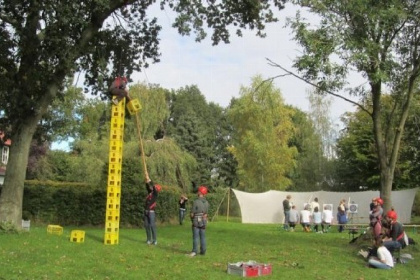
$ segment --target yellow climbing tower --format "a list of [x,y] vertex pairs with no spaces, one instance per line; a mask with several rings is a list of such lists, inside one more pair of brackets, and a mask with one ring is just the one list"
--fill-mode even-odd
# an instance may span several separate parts
[[[104,244],[109,245],[119,244],[119,233],[120,211],[121,189],[122,164],[123,146],[124,123],[125,117],[125,98],[116,105],[112,105],[111,112],[110,137],[109,148],[109,166],[108,170],[107,193],[106,209],[105,230]],[[127,105],[130,114],[136,114],[141,108],[140,104],[138,99],[132,99]]]

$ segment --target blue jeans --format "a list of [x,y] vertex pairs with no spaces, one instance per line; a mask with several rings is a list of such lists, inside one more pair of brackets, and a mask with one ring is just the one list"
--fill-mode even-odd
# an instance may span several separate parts
[[149,211],[148,213],[146,212],[144,216],[144,226],[146,230],[147,240],[148,241],[152,242],[156,242],[157,240],[156,221],[155,223],[156,218],[155,213],[154,211]]
[[291,211],[286,211],[284,212],[285,218],[283,228],[287,230],[288,229],[289,229],[290,212]]
[[383,263],[380,261],[376,259],[372,258],[371,257],[368,261],[368,264],[372,267],[380,269],[391,269],[391,267],[384,263]]
[[181,226],[183,223],[183,222],[185,215],[186,209],[184,209],[180,208],[179,211],[179,222]]
[[384,241],[383,244],[391,253],[397,249],[401,249],[402,247],[401,243],[398,241]]
[[204,255],[206,252],[206,243],[205,228],[200,228],[192,226],[193,238],[193,247],[192,252],[197,253],[198,253],[198,241],[200,238],[200,254]]

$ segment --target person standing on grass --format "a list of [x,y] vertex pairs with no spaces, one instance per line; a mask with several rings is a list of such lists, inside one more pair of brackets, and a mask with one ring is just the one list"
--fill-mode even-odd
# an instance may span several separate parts
[[310,210],[312,215],[314,212],[314,210],[317,206],[319,211],[320,208],[320,206],[318,200],[318,199],[316,196],[313,201],[311,203],[311,208]]
[[209,204],[205,197],[208,192],[207,187],[203,186],[199,186],[197,193],[198,197],[194,200],[190,216],[192,221],[192,225],[193,245],[192,252],[188,255],[191,257],[195,257],[198,252],[198,240],[200,240],[200,255],[205,255],[207,247],[206,240],[206,234],[205,236],[207,221],[207,217],[209,209]]
[[148,194],[146,198],[144,209],[144,225],[146,232],[147,240],[146,242],[149,246],[150,244],[157,245],[157,238],[156,217],[155,210],[158,194],[161,190],[161,186],[153,183],[148,174],[146,174],[146,189]]
[[374,206],[369,216],[370,220],[370,225],[372,228],[373,234],[375,238],[381,234],[382,230],[382,222],[383,210],[382,206],[383,204],[383,200],[379,197],[374,199]]
[[325,233],[329,231],[333,218],[332,210],[330,205],[324,205],[324,209],[322,213],[322,225],[321,223],[322,231]]
[[338,232],[343,232],[345,227],[345,224],[347,224],[347,212],[348,208],[346,206],[346,201],[347,200],[343,199],[340,201],[337,211],[338,209],[337,216],[337,221],[339,225]]
[[373,256],[369,256],[368,263],[369,267],[381,269],[391,269],[394,267],[394,263],[393,258],[390,252],[383,244],[383,242],[381,236],[379,236],[375,238],[375,246],[377,249],[377,257]]
[[284,219],[283,229],[286,230],[290,229],[289,228],[289,222],[290,212],[292,204],[290,200],[291,200],[291,195],[287,195],[286,199],[283,200]]
[[289,223],[290,231],[294,231],[295,229],[296,224],[298,224],[300,218],[299,213],[296,209],[296,206],[294,205],[292,205],[289,215]]
[[186,204],[188,200],[187,196],[183,194],[184,195],[181,195],[179,202],[179,224],[182,225],[185,216],[186,208]]

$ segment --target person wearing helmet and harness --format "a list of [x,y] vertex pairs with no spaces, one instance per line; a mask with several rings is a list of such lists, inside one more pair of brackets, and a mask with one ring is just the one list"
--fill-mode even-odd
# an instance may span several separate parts
[[193,247],[192,251],[188,256],[195,257],[198,252],[198,241],[200,238],[200,254],[205,256],[206,250],[206,240],[205,231],[207,223],[207,217],[209,208],[209,204],[205,197],[208,191],[205,186],[199,186],[197,194],[198,198],[194,200],[190,215],[192,222],[193,243]]
[[114,105],[118,105],[118,103],[124,98],[126,98],[127,103],[131,101],[131,99],[129,95],[128,82],[127,78],[125,77],[117,77],[112,83],[109,89],[109,93],[111,94],[111,98],[116,95],[116,98],[111,100]]
[[370,214],[370,225],[372,228],[374,237],[376,238],[376,237],[380,236],[382,229],[382,221],[383,211],[382,204],[383,206],[383,201],[382,199],[378,197],[373,200],[374,204],[373,210]]
[[161,186],[153,183],[148,174],[146,174],[146,189],[148,193],[145,203],[144,212],[144,226],[146,230],[147,244],[157,245],[157,238],[156,219],[155,210],[158,194],[161,190]]
[[386,217],[387,220],[389,225],[389,230],[386,237],[383,240],[383,244],[391,253],[396,250],[403,248],[407,245],[404,238],[405,236],[405,232],[402,224],[397,221],[397,214],[395,211],[391,210],[387,212]]

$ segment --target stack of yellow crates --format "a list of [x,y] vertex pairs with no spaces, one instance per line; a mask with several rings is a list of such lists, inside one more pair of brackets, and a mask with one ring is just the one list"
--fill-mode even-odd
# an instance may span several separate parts
[[108,245],[119,244],[119,224],[120,210],[121,188],[122,155],[123,149],[124,118],[125,110],[125,98],[116,106],[112,106],[110,137],[109,158],[109,165],[107,187],[107,201],[106,210],[105,231],[104,244]]

